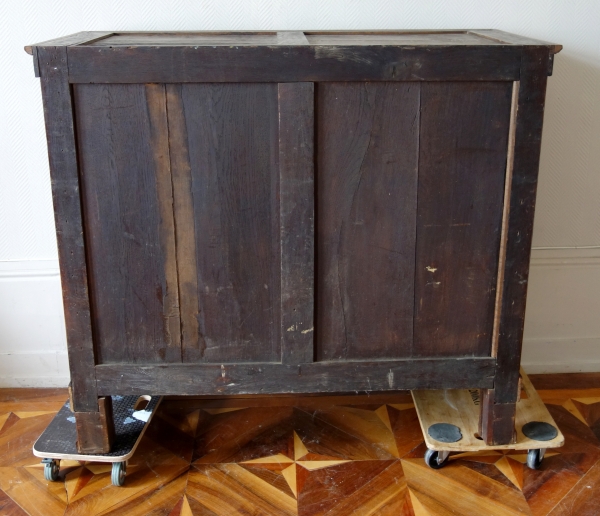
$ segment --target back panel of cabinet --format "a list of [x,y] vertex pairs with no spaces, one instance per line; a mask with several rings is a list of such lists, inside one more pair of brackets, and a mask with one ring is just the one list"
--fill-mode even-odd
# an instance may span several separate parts
[[419,109],[419,83],[319,83],[317,90],[316,130],[317,150],[316,185],[316,343],[318,360],[401,357],[410,355],[413,331],[414,275],[416,224]]
[[82,197],[82,202],[89,276],[88,281],[97,363],[126,363],[181,362],[181,357],[175,241],[165,88],[161,85],[90,85],[73,86]]
[[414,356],[485,356],[490,354],[501,225],[512,83],[319,83],[317,91],[316,150],[316,355],[318,360],[384,359]]
[[278,362],[280,358],[280,270],[278,132],[277,84],[167,84],[167,92],[173,177],[182,327],[183,362]]
[[95,346],[99,363],[206,362],[280,361],[280,253],[279,244],[277,84],[178,84],[174,85],[77,85],[74,89],[86,236]]

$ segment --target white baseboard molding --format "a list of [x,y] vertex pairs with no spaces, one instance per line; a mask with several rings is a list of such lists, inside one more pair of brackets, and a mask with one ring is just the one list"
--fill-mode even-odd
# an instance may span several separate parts
[[67,356],[66,352],[50,352],[40,351],[38,352],[16,353],[0,353],[0,388],[13,388],[36,387],[44,388],[55,387],[67,387],[70,380]]
[[600,371],[600,336],[590,338],[554,339],[526,339],[523,344],[522,365],[525,371],[530,374],[561,373],[596,372]]

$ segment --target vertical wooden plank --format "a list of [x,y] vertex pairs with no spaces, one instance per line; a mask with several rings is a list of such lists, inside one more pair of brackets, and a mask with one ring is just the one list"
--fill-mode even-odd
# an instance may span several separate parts
[[109,453],[115,438],[115,432],[113,414],[112,398],[109,396],[98,398],[97,405],[97,412],[75,412],[75,420],[77,435],[77,441],[76,445],[78,453],[85,454],[90,454]]
[[185,115],[181,93],[182,84],[166,84],[169,133],[169,142],[173,188],[175,200],[174,209],[177,249],[177,260],[180,301],[182,356],[182,362],[192,362],[200,359],[206,346],[203,335],[199,332],[198,276],[196,264],[196,252],[195,227],[191,169],[188,148],[188,139]]
[[316,212],[317,216],[316,353],[318,361],[368,358],[372,360],[410,356],[413,328],[415,233],[420,83],[320,83],[317,87],[317,133]]
[[38,47],[37,52],[40,72],[53,198],[65,316],[73,401],[72,410],[77,411],[97,412],[98,408],[95,373],[94,369],[95,363],[87,276],[86,251],[83,229],[71,91],[68,81],[67,56],[65,47]]
[[180,330],[172,196],[165,94],[164,85],[79,85],[73,90],[77,114],[77,131],[82,177],[82,194],[87,241],[90,251],[88,259],[97,358],[99,363],[181,362]]
[[495,403],[516,403],[524,322],[535,205],[541,143],[549,51],[547,47],[524,47],[523,51],[516,123],[513,171],[505,262],[502,307],[500,316],[497,357],[497,379],[495,383]]
[[298,364],[312,362],[314,357],[313,337],[314,333],[314,147],[314,83],[280,83],[278,87],[279,127],[280,214],[281,238],[281,322],[282,334],[281,355],[283,364]]
[[[185,255],[179,261],[191,259],[194,246],[195,271],[197,275],[195,296],[190,298],[193,281],[182,292],[184,336],[183,351],[185,361],[218,362],[279,362],[281,354],[281,337],[279,192],[277,84],[183,84],[178,91],[169,89],[169,106],[178,106],[170,111],[172,160],[176,161],[175,204],[184,203],[177,216],[177,231],[194,231],[194,238],[187,241]],[[192,271],[191,265],[185,276],[187,282]]]
[[519,84],[519,80],[513,83],[509,129],[506,171],[505,176],[504,199],[498,262],[498,271],[496,287],[496,297],[494,311],[494,323],[492,337],[492,341],[491,356],[496,357],[498,349],[499,326],[503,294],[504,276],[506,260],[506,247],[508,235],[508,227],[510,208],[510,199],[512,184],[514,157],[514,151],[516,131],[516,117],[518,104]]
[[426,83],[422,86],[415,289],[414,356],[489,356],[491,350],[498,257],[501,223],[512,83],[508,82],[484,83],[466,82]]
[[146,84],[145,92],[148,108],[150,139],[150,145],[153,152],[155,170],[156,192],[158,207],[159,231],[158,236],[163,259],[163,267],[157,274],[164,273],[163,287],[161,291],[162,313],[166,350],[159,348],[159,355],[167,362],[181,362],[181,331],[177,266],[172,175],[170,162],[169,139],[165,86],[158,84]]
[[513,440],[516,408],[519,392],[519,375],[530,257],[540,152],[548,65],[550,56],[548,47],[525,47],[523,51],[514,126],[514,148],[512,154],[512,176],[508,201],[505,252],[502,275],[502,290],[497,317],[497,343],[495,351],[497,362],[494,388],[482,391],[482,407],[479,432],[488,445],[508,444]]

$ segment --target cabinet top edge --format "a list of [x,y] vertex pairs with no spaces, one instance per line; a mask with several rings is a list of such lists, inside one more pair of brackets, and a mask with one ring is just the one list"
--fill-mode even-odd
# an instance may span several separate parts
[[418,30],[310,31],[198,31],[146,32],[140,31],[96,32],[81,32],[39,43],[25,46],[25,51],[32,56],[36,47],[67,47],[80,46],[105,47],[148,47],[199,46],[252,46],[256,47],[287,46],[397,46],[401,47],[480,46],[546,46],[553,55],[561,51],[562,45],[547,42],[492,29],[459,29],[455,30]]

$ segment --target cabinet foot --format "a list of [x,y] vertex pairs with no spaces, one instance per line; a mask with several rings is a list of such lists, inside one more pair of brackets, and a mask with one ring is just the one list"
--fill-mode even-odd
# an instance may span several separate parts
[[112,405],[112,401],[111,397],[103,397],[98,399],[99,412],[74,412],[77,434],[77,452],[83,454],[90,454],[109,453],[115,436]]
[[494,402],[494,389],[481,389],[481,406],[479,426],[479,434],[488,446],[506,445],[516,442],[515,424],[516,410],[517,403],[508,403],[498,404]]

